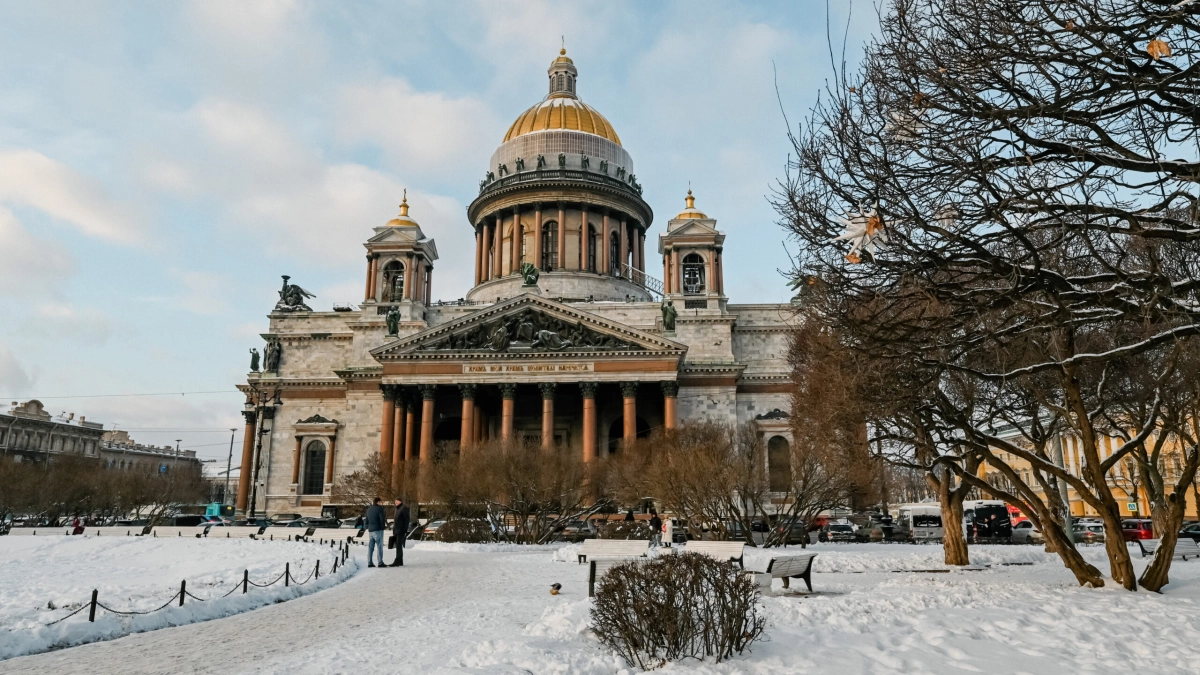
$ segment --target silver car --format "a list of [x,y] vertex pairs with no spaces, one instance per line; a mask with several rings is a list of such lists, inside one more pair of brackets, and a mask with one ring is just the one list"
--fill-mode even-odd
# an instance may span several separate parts
[[1025,520],[1013,526],[1012,533],[1012,544],[1040,544],[1044,543],[1044,536],[1031,520]]

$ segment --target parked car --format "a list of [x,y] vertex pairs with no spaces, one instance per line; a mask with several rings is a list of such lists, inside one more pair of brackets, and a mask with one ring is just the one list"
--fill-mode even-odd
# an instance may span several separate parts
[[[790,527],[790,531],[786,532],[782,542],[786,545],[796,545],[809,543],[809,532],[807,528],[803,523],[797,522]],[[781,533],[787,525],[778,525],[777,528]]]
[[1191,523],[1183,527],[1179,534],[1180,538],[1186,537],[1200,543],[1200,523]]
[[856,541],[856,534],[853,526],[848,524],[835,524],[828,525],[819,536],[819,541],[834,542],[852,542]]
[[1074,524],[1072,530],[1073,540],[1077,543],[1089,544],[1092,543],[1100,543],[1105,541],[1104,529],[1102,525],[1085,523]]
[[560,531],[560,538],[566,541],[576,542],[596,537],[586,521],[582,520],[574,520],[565,524]]
[[1013,526],[1012,533],[1012,544],[1040,544],[1044,543],[1044,536],[1031,520],[1025,520]]
[[1123,539],[1128,542],[1132,542],[1140,540],[1154,539],[1153,526],[1153,521],[1149,519],[1127,519],[1122,521]]
[[445,524],[445,520],[429,521],[422,530],[422,539],[427,539],[434,536],[439,528]]
[[335,529],[341,527],[341,522],[336,518],[328,517],[313,517],[303,519],[306,525],[310,527],[314,527],[322,529]]

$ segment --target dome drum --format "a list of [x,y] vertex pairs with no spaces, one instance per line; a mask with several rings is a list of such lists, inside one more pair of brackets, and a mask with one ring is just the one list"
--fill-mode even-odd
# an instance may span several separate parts
[[[631,156],[620,145],[600,136],[582,131],[551,130],[523,134],[505,142],[493,153],[489,167],[499,179],[508,174],[537,169],[537,159],[540,154],[546,160],[543,169],[565,168],[591,171],[626,180],[635,173]],[[559,154],[565,155],[565,167],[559,166]],[[588,167],[583,166],[584,157],[588,158]],[[523,168],[518,167],[518,159],[523,160]]]

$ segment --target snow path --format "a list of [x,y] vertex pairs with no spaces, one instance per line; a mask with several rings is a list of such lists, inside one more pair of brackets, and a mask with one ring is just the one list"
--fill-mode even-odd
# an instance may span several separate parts
[[[415,550],[406,552],[406,564],[403,568],[364,569],[354,578],[326,591],[223,619],[137,634],[114,640],[0,662],[0,673],[117,674],[237,673],[241,672],[306,673],[435,672],[461,654],[465,645],[520,631],[525,624],[537,620],[552,599],[547,590],[551,581],[530,577],[530,565],[519,562],[530,555],[546,560],[549,552],[544,548],[526,553],[469,553]],[[513,601],[512,590],[529,588],[528,601]],[[356,546],[355,555],[365,558],[365,549]],[[445,636],[446,626],[453,626],[455,636]],[[488,587],[499,591],[488,595]]]

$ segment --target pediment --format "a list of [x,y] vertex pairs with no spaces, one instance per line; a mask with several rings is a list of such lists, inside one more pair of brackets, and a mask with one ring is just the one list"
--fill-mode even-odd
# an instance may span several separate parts
[[684,224],[670,230],[665,237],[668,239],[677,236],[715,235],[720,233],[714,226],[707,224],[710,222],[715,225],[715,221],[692,220],[683,222]]
[[532,295],[523,295],[490,306],[460,318],[379,347],[370,353],[379,361],[418,359],[457,355],[517,356],[524,355],[577,357],[583,355],[605,354],[681,356],[688,350],[685,345],[584,312],[568,305]]

